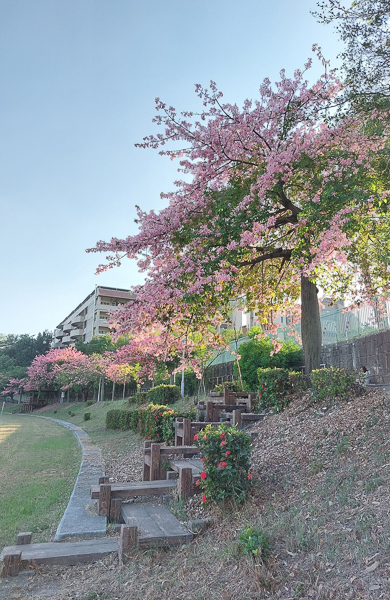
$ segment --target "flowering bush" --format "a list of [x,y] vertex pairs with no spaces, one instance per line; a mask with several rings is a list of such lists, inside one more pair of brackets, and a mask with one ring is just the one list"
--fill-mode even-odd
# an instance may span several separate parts
[[116,409],[108,411],[106,417],[106,429],[122,429],[126,430],[130,429],[139,433],[142,437],[158,442],[173,443],[175,434],[174,425],[175,418],[179,416],[195,419],[195,408],[187,412],[178,412],[168,408],[164,405],[149,404],[148,406],[139,408],[133,411]]
[[289,372],[284,369],[280,369],[276,368],[272,369],[265,369],[259,368],[257,372],[259,384],[259,390],[257,403],[258,407],[262,410],[270,408],[275,412],[280,412],[290,403],[291,399],[289,381]]
[[205,491],[202,497],[204,502],[211,501],[223,501],[229,499],[239,503],[247,500],[252,478],[249,472],[251,449],[251,437],[245,432],[237,429],[237,427],[225,427],[221,425],[217,427],[208,425],[200,433],[194,436],[194,441],[204,455],[203,462],[204,467],[199,479],[195,484]]

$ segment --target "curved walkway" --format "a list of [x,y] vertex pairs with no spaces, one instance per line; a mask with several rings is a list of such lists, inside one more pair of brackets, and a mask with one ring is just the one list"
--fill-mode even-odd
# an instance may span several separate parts
[[71,430],[82,449],[82,459],[80,468],[70,500],[54,537],[54,542],[73,537],[88,539],[94,537],[101,537],[106,535],[107,517],[98,516],[96,503],[91,500],[90,486],[98,483],[99,477],[104,476],[104,464],[101,450],[93,444],[88,435],[84,430],[77,426],[65,421],[48,417],[41,417],[55,422]]

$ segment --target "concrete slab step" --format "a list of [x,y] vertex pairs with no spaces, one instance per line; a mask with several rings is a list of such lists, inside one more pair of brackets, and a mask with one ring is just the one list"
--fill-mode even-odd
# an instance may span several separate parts
[[178,520],[166,507],[153,503],[122,505],[122,518],[126,525],[137,526],[139,533],[138,543],[139,547],[164,546],[176,546],[191,542],[193,538],[193,534],[186,529]]

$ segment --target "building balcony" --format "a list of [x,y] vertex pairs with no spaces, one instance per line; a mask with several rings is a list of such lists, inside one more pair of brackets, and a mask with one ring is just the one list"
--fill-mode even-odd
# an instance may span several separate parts
[[54,337],[58,339],[60,339],[65,335],[64,331],[60,329],[56,329],[55,332]]
[[70,333],[70,337],[72,340],[77,339],[78,339],[84,335],[84,329],[79,328],[72,330]]
[[84,323],[85,317],[84,315],[77,315],[71,318],[71,322],[72,326],[76,326],[81,325]]
[[62,328],[64,332],[70,332],[73,328],[72,324],[71,323],[68,323],[64,324]]
[[62,344],[65,345],[69,344],[71,341],[71,337],[68,335],[66,335],[66,336],[62,338]]

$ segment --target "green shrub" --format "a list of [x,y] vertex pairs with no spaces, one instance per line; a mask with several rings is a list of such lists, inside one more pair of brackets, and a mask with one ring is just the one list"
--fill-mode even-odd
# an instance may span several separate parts
[[344,369],[329,367],[331,368],[317,370],[313,370],[310,376],[312,389],[311,392],[313,401],[331,400],[332,401],[337,397],[347,399],[351,391],[352,392],[357,392],[361,390],[361,386],[355,382],[356,376],[354,373]]
[[147,402],[154,404],[171,404],[180,399],[180,390],[177,386],[173,385],[160,385],[150,389],[147,393]]
[[[270,355],[274,350],[273,345],[269,338],[264,338],[257,339],[255,336],[261,333],[261,327],[253,327],[248,334],[251,339],[247,342],[242,343],[239,347],[240,361],[240,367],[243,381],[244,389],[253,392],[258,391],[258,387],[257,368],[281,368],[293,371],[299,369],[303,363],[303,357],[301,348],[291,340],[284,341],[281,349],[276,354]],[[234,368],[235,376],[237,376],[237,367],[235,363]]]
[[239,554],[248,555],[254,558],[259,557],[264,560],[268,559],[270,552],[270,546],[268,538],[262,531],[251,527],[249,527],[242,531],[239,537],[237,552]]
[[86,421],[90,420],[91,418],[91,413],[89,412],[85,412],[83,415],[83,420]]
[[289,372],[284,369],[263,369],[259,368],[257,371],[259,384],[258,407],[262,410],[270,408],[275,412],[280,412],[290,403],[291,399],[289,385]]
[[240,392],[242,391],[241,382],[237,380],[233,380],[233,381],[220,384],[214,386],[214,391],[217,392],[223,392],[224,388],[228,389],[231,392]]
[[302,393],[307,391],[308,387],[307,380],[303,373],[299,372],[289,372],[289,389],[290,393]]
[[252,477],[249,472],[251,451],[251,438],[246,432],[239,430],[236,426],[230,427],[224,427],[222,423],[218,428],[208,425],[194,437],[194,441],[203,454],[203,471],[196,484],[204,490],[203,502],[232,500],[238,503],[245,501],[248,497]]
[[116,429],[131,430],[140,434],[143,438],[163,442],[170,445],[174,440],[175,435],[174,422],[177,417],[182,417],[194,420],[196,416],[195,407],[189,411],[176,411],[168,408],[164,405],[149,404],[148,406],[139,408],[136,410],[129,410],[113,409],[107,412],[106,419],[106,429]]
[[130,426],[132,415],[134,411],[129,411],[118,409],[112,409],[107,412],[105,426],[106,424],[106,429],[121,429],[126,430],[131,428]]
[[94,404],[95,402],[93,400],[89,400],[86,402],[86,406],[88,407]]
[[139,406],[145,403],[147,399],[147,393],[145,392],[137,392],[136,394],[128,399],[128,403],[130,404],[134,403]]

